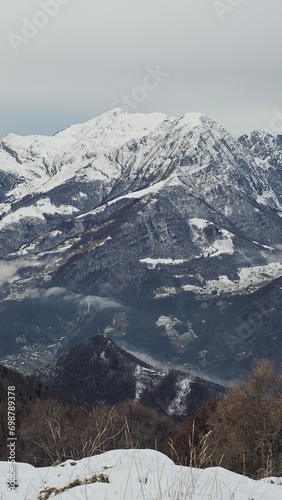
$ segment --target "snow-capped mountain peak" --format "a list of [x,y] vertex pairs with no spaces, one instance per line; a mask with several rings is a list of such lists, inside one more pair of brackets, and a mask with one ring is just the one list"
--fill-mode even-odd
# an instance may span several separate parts
[[[143,309],[140,318],[149,316],[149,327],[140,323],[137,328],[128,326],[128,337],[136,339],[140,327],[143,346],[156,337],[155,347],[160,345],[176,359],[216,365],[218,353],[214,354],[210,330],[205,338],[207,348],[203,349],[201,338],[206,332],[204,312],[210,308],[210,316],[215,318],[214,333],[218,334],[218,324],[223,320],[222,311],[233,307],[233,298],[255,293],[282,277],[280,259],[282,216],[282,169],[281,136],[273,137],[257,132],[249,138],[236,140],[220,125],[205,115],[189,113],[176,117],[160,113],[132,114],[115,109],[85,123],[73,125],[51,137],[34,135],[22,138],[11,133],[0,141],[0,255],[14,262],[1,291],[5,305],[0,321],[8,323],[6,308],[9,303],[12,319],[18,310],[17,301],[35,300],[38,288],[64,289],[73,293],[66,303],[62,329],[76,309],[68,306],[75,296],[113,296],[131,308]],[[254,348],[232,331],[227,339],[226,360],[237,356],[244,360]],[[171,330],[159,325],[159,319],[164,316],[176,324]],[[222,326],[222,334],[236,326],[236,320]],[[21,336],[16,327],[7,330],[9,338]],[[116,331],[111,318],[103,325]],[[46,335],[37,324],[35,331]],[[130,318],[128,325],[134,325],[135,319]],[[77,314],[84,320],[80,308]],[[20,316],[16,325],[22,325]]]
[[[252,196],[254,201],[270,206],[280,214],[281,210],[280,201],[272,187],[268,183],[265,172],[258,160],[246,151],[246,139],[236,142],[224,128],[206,116],[198,113],[189,113],[176,117],[159,113],[143,114],[139,113],[131,114],[116,108],[82,124],[73,125],[53,136],[31,136],[21,137],[10,133],[0,141],[0,171],[4,180],[1,211],[7,214],[23,199],[33,193],[33,197],[46,196],[52,200],[56,191],[64,186],[64,192],[68,191],[72,199],[77,189],[88,197],[87,192],[90,183],[96,194],[91,208],[87,202],[87,210],[99,205],[104,200],[113,199],[148,187],[167,179],[174,173],[178,181],[200,197],[205,196],[206,201],[211,201],[220,188],[233,184],[233,189]],[[217,202],[224,208],[225,200]],[[76,207],[82,206],[80,200]]]

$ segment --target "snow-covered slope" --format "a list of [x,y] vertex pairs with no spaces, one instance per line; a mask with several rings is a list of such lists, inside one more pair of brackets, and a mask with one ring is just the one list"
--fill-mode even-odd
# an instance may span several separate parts
[[[269,187],[265,179],[263,170],[249,157],[222,127],[205,116],[192,113],[177,117],[173,117],[158,113],[147,115],[126,113],[118,108],[82,125],[74,125],[52,136],[32,136],[22,137],[10,134],[0,141],[0,172],[14,177],[14,183],[18,185],[5,193],[5,202],[2,207],[3,213],[10,210],[12,205],[32,193],[32,199],[40,194],[54,193],[54,189],[65,185],[70,193],[70,184],[80,184],[97,183],[95,188],[100,196],[110,192],[115,197],[130,186],[131,191],[166,178],[171,171],[188,188],[209,200],[215,191],[220,194],[219,186],[232,182],[234,190],[242,189],[257,199],[259,190],[263,190],[269,204],[273,209],[280,210],[280,206],[273,191]],[[82,197],[88,195],[82,192]],[[72,195],[72,201],[76,201]]]
[[3,170],[21,176],[25,182],[11,192],[9,196],[17,200],[21,197],[30,193],[31,188],[36,192],[46,192],[51,189],[66,182],[77,174],[83,180],[113,179],[120,174],[119,165],[110,160],[112,155],[129,141],[138,140],[152,131],[165,119],[165,115],[160,114],[144,115],[130,115],[116,109],[84,124],[73,125],[51,137],[45,136],[32,136],[22,137],[11,134],[3,138],[0,144],[1,148],[1,161]]
[[4,462],[0,462],[0,491],[4,500],[12,500],[16,498],[20,500],[45,500],[53,498],[65,500],[84,500],[88,499],[111,500],[245,500],[280,500],[282,493],[281,479],[257,481],[230,472],[222,468],[195,469],[177,466],[168,458],[156,451],[148,450],[115,450],[96,456],[77,461],[69,460],[57,466],[37,469],[27,464],[16,464],[16,486],[15,491],[9,491],[7,481],[10,464]]

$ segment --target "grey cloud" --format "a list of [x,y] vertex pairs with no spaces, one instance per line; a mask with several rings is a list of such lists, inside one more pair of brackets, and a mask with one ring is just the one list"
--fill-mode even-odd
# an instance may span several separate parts
[[[115,341],[120,347],[128,352],[137,358],[141,360],[155,368],[165,372],[167,372],[171,369],[175,369],[174,365],[170,363],[165,363],[155,359],[142,351],[138,351],[131,348],[126,342],[122,341]],[[229,387],[237,381],[228,381],[215,377],[210,376],[206,373],[202,371],[198,370],[189,370],[187,367],[187,372],[183,371],[185,373],[189,376],[202,378],[211,382],[224,386]]]
[[139,351],[131,348],[131,346],[126,342],[122,340],[117,339],[115,341],[120,347],[134,356],[139,359],[157,369],[168,372],[167,371],[173,366],[166,363],[162,363],[161,361],[157,360],[143,351]]
[[[175,115],[191,111],[199,111],[219,121],[236,136],[256,128],[268,128],[273,108],[282,108],[281,95],[281,84],[282,70],[280,63],[282,0],[244,0],[226,13],[222,22],[214,7],[214,0],[153,0],[138,1],[134,0],[83,0],[83,8],[80,1],[72,0],[60,8],[59,14],[50,20],[44,28],[15,54],[7,37],[8,32],[20,33],[22,28],[22,16],[31,19],[40,8],[37,0],[28,1],[15,0],[6,3],[1,15],[2,42],[0,50],[3,78],[1,82],[2,106],[0,136],[9,132],[22,133],[52,133],[73,123],[82,122],[110,109],[112,102],[141,82],[147,67],[158,64],[171,75],[133,111],[146,112],[159,111]],[[235,3],[228,0],[222,0],[227,4]]]
[[73,302],[83,308],[88,310],[93,309],[98,312],[106,309],[119,308],[120,304],[113,300],[105,297],[90,295],[85,296],[81,294],[74,293],[62,287],[54,287],[47,289],[37,288],[26,293],[26,297],[34,299],[45,300],[58,297],[58,299],[68,302]]
[[6,281],[16,276],[17,272],[21,269],[28,267],[31,265],[31,261],[27,260],[17,260],[12,262],[8,261],[0,261],[0,285],[1,285]]

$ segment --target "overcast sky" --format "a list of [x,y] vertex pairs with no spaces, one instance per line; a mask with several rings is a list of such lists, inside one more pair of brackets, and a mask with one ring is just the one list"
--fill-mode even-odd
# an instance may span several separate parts
[[[51,134],[73,123],[83,122],[110,109],[115,105],[136,112],[147,113],[157,111],[175,115],[196,111],[206,114],[223,124],[234,136],[259,128],[268,128],[275,113],[282,112],[282,72],[281,65],[282,28],[282,0],[0,0],[1,8],[0,26],[1,32],[1,77],[0,102],[1,108],[0,137],[10,132],[21,134]],[[47,3],[53,10],[43,14]],[[130,96],[130,103],[125,104],[125,96]]]

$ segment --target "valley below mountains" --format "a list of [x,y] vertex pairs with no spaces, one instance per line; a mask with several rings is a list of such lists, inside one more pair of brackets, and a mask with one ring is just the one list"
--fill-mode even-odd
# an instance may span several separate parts
[[160,114],[131,114],[115,109],[83,124],[73,125],[53,136],[18,136],[11,133],[0,141],[0,362],[26,373],[54,364],[63,352],[97,335],[105,335],[123,348],[149,356],[170,367],[225,381],[243,376],[256,358],[267,357],[275,361],[281,370],[282,321],[282,136],[275,137],[263,131],[255,131],[236,140],[220,125],[204,115],[190,113],[177,117]]

